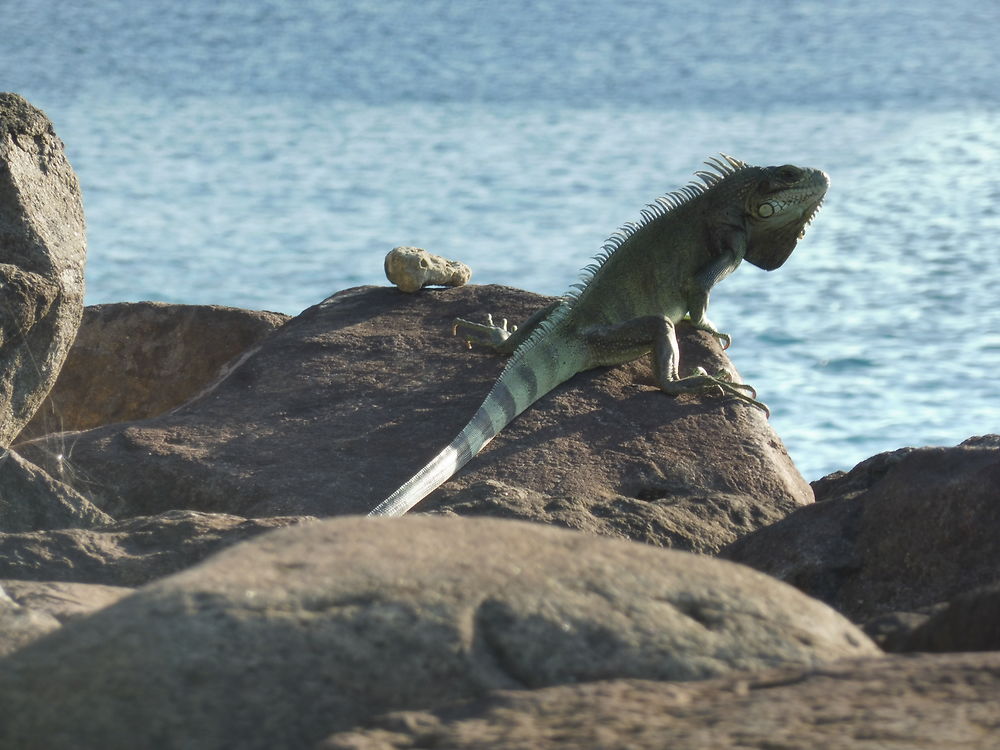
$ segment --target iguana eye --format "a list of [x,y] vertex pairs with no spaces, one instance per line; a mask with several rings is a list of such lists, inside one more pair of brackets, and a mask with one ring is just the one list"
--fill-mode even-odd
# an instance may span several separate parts
[[786,182],[795,182],[801,177],[801,170],[793,165],[786,165],[781,167],[780,167],[778,172],[780,179]]
[[773,204],[769,202],[766,202],[759,205],[757,211],[759,217],[763,218],[767,218],[772,216],[775,212],[775,208]]

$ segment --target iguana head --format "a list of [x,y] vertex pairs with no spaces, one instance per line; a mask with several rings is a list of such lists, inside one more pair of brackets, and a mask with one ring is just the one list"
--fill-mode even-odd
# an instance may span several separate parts
[[829,184],[828,175],[817,169],[786,165],[767,167],[745,167],[734,174],[746,180],[744,209],[748,227],[748,245],[744,259],[765,270],[773,270],[781,266],[788,258],[821,204]]

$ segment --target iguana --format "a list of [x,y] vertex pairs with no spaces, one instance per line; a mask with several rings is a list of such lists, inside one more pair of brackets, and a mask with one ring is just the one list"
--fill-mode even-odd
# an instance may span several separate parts
[[642,221],[625,225],[614,234],[566,295],[533,315],[520,328],[494,324],[491,316],[486,325],[456,319],[454,332],[464,328],[467,344],[481,343],[511,357],[485,401],[455,439],[414,476],[368,514],[372,516],[400,516],[450,478],[521,412],[576,373],[595,367],[625,363],[651,352],[654,375],[659,386],[666,394],[725,392],[767,411],[751,386],[736,382],[724,370],[712,376],[700,368],[686,377],[680,377],[675,323],[687,317],[693,326],[718,338],[725,349],[731,342],[729,335],[719,332],[706,316],[710,290],[745,260],[763,269],[774,270],[786,261],[822,202],[830,181],[821,170],[791,166],[755,167],[723,154],[704,163],[713,171],[697,170],[699,180],[661,198],[641,211]]

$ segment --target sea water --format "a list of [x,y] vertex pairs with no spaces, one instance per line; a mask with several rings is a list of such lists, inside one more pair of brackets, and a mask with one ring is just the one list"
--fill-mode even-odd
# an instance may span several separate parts
[[393,246],[411,244],[470,264],[477,283],[502,283],[552,295],[564,292],[609,235],[655,197],[686,184],[704,159],[721,151],[755,164],[793,163],[825,169],[833,181],[824,207],[785,267],[768,274],[747,264],[714,290],[710,317],[734,338],[730,358],[772,409],[772,423],[805,476],[813,479],[882,451],[909,445],[953,444],[973,434],[1000,431],[1000,309],[995,288],[1000,277],[1000,67],[995,50],[1000,4],[968,1],[908,3],[709,0],[696,2],[510,0],[506,2],[269,0],[32,2],[0,1],[0,89],[22,93],[52,118],[83,185],[89,242],[87,303],[142,300],[220,304],[296,313],[340,289],[383,282],[382,258]]

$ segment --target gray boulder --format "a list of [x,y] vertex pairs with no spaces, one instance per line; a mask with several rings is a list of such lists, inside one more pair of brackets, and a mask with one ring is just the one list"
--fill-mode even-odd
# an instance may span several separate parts
[[[33,441],[18,448],[43,466],[69,440],[74,468],[87,477],[87,496],[113,516],[152,515],[177,507],[255,517],[291,514],[324,516],[368,512],[457,434],[484,398],[506,361],[482,349],[469,350],[450,332],[454,317],[481,319],[490,311],[520,321],[550,300],[527,292],[494,286],[467,286],[409,295],[390,288],[348,289],[309,309],[274,332],[208,392],[160,417]],[[464,471],[416,508],[462,514],[496,515],[554,524],[684,549],[712,552],[739,536],[775,521],[813,498],[761,411],[728,397],[667,397],[654,386],[647,361],[629,365],[584,373],[542,399],[500,434]],[[683,368],[701,365],[711,372],[731,364],[709,335],[681,326]]]
[[897,612],[920,612],[977,587],[1000,583],[1000,494],[1000,435],[972,438],[955,447],[903,449],[869,458],[847,473],[838,473],[815,483],[817,503],[794,512],[780,522],[735,541],[721,552],[722,557],[755,567],[828,603],[858,622]]
[[4,311],[0,319],[0,448],[9,446],[37,409],[54,382],[75,335],[83,309],[84,268],[86,253],[85,224],[78,181],[63,151],[63,147],[46,115],[16,94],[0,93],[0,310]]
[[994,750],[1000,742],[1000,653],[969,655],[929,656],[851,662],[814,669],[786,669],[685,684],[642,681],[602,681],[523,692],[498,692],[481,701],[430,712],[405,712],[382,717],[366,728],[339,734],[318,745],[315,750],[415,750],[434,747],[455,750],[578,750],[582,748],[627,748],[631,750],[701,750],[720,748],[747,750],[797,750],[816,747],[825,750]]
[[877,657],[881,653],[862,633],[829,608],[757,572],[710,558],[532,524],[495,520],[418,516],[392,520],[337,519],[275,532],[222,552],[199,566],[159,582],[23,648],[0,663],[0,746],[24,748],[128,747],[241,748],[304,747],[387,710],[430,708],[499,688],[520,689],[615,678],[698,680],[739,670],[788,665],[816,667],[847,657]]

